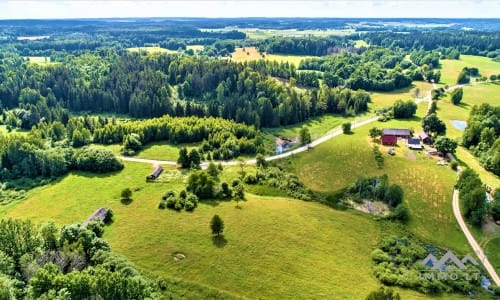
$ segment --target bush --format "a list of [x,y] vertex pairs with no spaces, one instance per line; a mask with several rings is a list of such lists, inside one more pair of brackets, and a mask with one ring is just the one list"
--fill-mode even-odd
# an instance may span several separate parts
[[458,162],[456,161],[452,161],[450,164],[450,168],[455,171],[458,169]]
[[257,177],[251,174],[247,174],[244,179],[244,183],[249,184],[256,184],[258,182]]
[[132,195],[132,190],[130,188],[126,188],[122,190],[121,194],[121,198],[124,199],[131,199]]
[[176,202],[177,200],[175,196],[169,196],[166,200],[166,207],[172,209],[174,209],[176,204]]
[[103,173],[121,170],[124,166],[122,162],[118,160],[110,150],[97,148],[85,147],[75,152],[75,153],[72,157],[72,164],[73,168],[83,171],[90,171],[94,172]]
[[89,222],[86,226],[86,228],[95,233],[96,236],[100,238],[103,235],[104,231],[104,224],[103,222],[98,220],[96,220]]
[[352,133],[351,132],[351,123],[349,122],[345,122],[347,123],[343,123],[342,126],[342,130],[344,134]]
[[159,209],[163,209],[167,208],[167,204],[165,200],[161,200],[159,203],[158,207]]
[[106,224],[110,224],[113,220],[114,213],[112,209],[108,209],[105,214],[105,216],[103,222]]

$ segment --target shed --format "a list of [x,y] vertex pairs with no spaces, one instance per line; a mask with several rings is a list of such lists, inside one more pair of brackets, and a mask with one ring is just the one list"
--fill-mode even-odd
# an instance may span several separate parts
[[424,130],[420,131],[418,135],[420,140],[423,142],[421,143],[428,144],[432,144],[432,140],[428,134],[424,131],[422,131]]
[[420,143],[420,139],[416,138],[409,138],[407,141],[407,145],[410,149],[417,150],[422,150],[423,148],[423,147]]
[[384,128],[386,129],[383,129],[381,137],[381,141],[383,145],[396,145],[397,143],[397,139],[400,138],[408,138],[412,135],[411,134],[410,130],[406,129],[405,129]]
[[95,220],[99,220],[104,222],[108,208],[106,208],[102,207],[102,208],[97,209],[94,213],[83,222],[83,226],[84,225]]
[[157,179],[160,175],[162,173],[163,169],[161,166],[158,166],[151,174],[146,177],[146,180],[153,180]]
[[453,161],[457,161],[456,160],[455,156],[451,153],[447,153],[446,156],[447,160],[451,162]]

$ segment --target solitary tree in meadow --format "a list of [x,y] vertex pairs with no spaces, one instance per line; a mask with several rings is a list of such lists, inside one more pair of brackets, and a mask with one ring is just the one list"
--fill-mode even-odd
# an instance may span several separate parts
[[127,200],[131,199],[132,196],[132,192],[130,188],[124,188],[126,189],[122,190],[121,194],[121,198]]
[[220,217],[218,214],[214,215],[210,223],[211,231],[212,229],[212,234],[216,234],[218,237],[223,232],[224,228],[224,222]]

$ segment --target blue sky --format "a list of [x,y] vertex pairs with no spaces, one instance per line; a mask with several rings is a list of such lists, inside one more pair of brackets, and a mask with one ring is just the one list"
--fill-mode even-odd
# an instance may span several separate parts
[[201,1],[196,0],[174,1],[105,0],[101,1],[91,1],[81,0],[65,1],[41,0],[37,1],[13,0],[0,0],[0,19],[47,18],[93,18],[116,17],[358,17],[363,18],[390,17],[465,18],[500,18],[500,1],[484,0],[463,0],[455,1],[447,0],[423,1],[401,0],[380,0],[326,1],[320,0],[298,1],[273,0],[269,1],[262,0],[258,1],[215,1],[211,0]]

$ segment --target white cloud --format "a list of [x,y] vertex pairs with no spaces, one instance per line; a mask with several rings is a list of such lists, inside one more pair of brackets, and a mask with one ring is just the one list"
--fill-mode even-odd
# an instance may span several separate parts
[[372,17],[396,17],[465,18],[498,17],[499,1],[476,1],[472,0],[452,1],[414,1],[410,0],[392,1],[377,0],[337,1],[279,1],[275,0],[267,1],[246,0],[242,1],[201,1],[197,0],[177,1],[141,1],[137,0],[121,1],[67,1],[63,0],[29,1],[0,1],[0,19],[38,18],[93,18],[116,17],[357,17],[361,18]]

